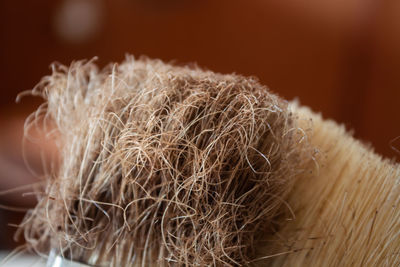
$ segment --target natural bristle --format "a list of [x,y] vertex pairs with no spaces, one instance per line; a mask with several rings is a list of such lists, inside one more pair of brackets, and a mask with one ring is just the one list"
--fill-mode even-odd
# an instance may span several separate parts
[[52,247],[67,258],[95,265],[115,266],[147,265],[215,265],[219,266],[244,264],[253,260],[255,246],[262,233],[271,230],[272,220],[286,211],[285,198],[290,191],[296,176],[303,171],[310,157],[304,132],[299,127],[286,102],[271,93],[254,79],[235,75],[223,75],[195,68],[171,66],[160,61],[128,57],[123,63],[99,70],[93,62],[75,62],[69,67],[54,65],[52,75],[44,78],[33,91],[47,99],[47,112],[43,115],[53,121],[59,136],[60,162],[57,172],[48,174],[46,187],[35,209],[28,213],[23,224],[26,239],[31,248],[46,255]]

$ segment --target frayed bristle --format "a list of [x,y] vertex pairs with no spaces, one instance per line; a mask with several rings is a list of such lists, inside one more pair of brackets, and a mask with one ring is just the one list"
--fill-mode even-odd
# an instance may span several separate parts
[[287,211],[285,200],[297,175],[303,172],[309,157],[309,149],[303,133],[289,109],[287,103],[271,93],[254,79],[235,75],[223,75],[195,68],[171,66],[160,61],[128,57],[123,63],[99,70],[93,62],[75,62],[69,67],[54,65],[52,75],[44,78],[32,93],[42,95],[47,101],[47,112],[44,116],[54,121],[59,136],[60,166],[56,174],[48,174],[46,188],[35,209],[28,213],[23,224],[26,239],[30,247],[40,253],[46,253],[55,248],[61,254],[73,260],[100,266],[197,265],[234,266],[250,262],[255,255],[254,249],[261,234],[271,230],[273,219]]

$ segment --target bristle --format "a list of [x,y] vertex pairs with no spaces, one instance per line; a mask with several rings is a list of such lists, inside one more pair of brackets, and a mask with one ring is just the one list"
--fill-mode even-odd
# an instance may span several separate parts
[[235,75],[223,75],[195,68],[173,66],[156,60],[128,58],[123,63],[99,70],[93,61],[73,63],[70,67],[55,64],[52,75],[45,77],[33,92],[44,97],[47,102],[46,118],[53,121],[59,137],[60,164],[58,172],[46,175],[47,185],[35,209],[28,213],[23,224],[26,239],[31,249],[46,254],[53,248],[69,259],[99,266],[198,265],[233,266],[245,264],[255,257],[255,247],[262,233],[271,231],[274,218],[288,211],[285,200],[297,176],[305,171],[312,158],[311,149],[287,103],[276,96],[254,79]]
[[320,266],[400,266],[400,165],[373,153],[372,149],[354,138],[341,126],[332,121],[323,120],[321,116],[304,107],[293,107],[293,111],[299,116],[298,123],[312,120],[313,135],[310,141],[311,145],[319,149],[318,170],[315,174],[298,178],[294,187],[287,200],[296,216],[295,220],[288,221],[282,225],[274,236],[269,236],[270,242],[258,246],[259,260],[255,262],[261,266],[285,266],[289,267]]

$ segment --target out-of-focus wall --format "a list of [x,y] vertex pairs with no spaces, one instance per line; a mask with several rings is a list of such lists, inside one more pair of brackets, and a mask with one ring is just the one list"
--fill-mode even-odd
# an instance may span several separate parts
[[[18,92],[31,88],[45,75],[50,73],[49,64],[55,60],[68,65],[73,60],[99,56],[99,65],[122,60],[125,53],[160,58],[167,61],[174,60],[181,63],[196,62],[201,66],[216,71],[226,73],[234,72],[246,75],[255,75],[275,92],[289,100],[298,97],[301,103],[323,113],[326,118],[332,118],[343,123],[355,132],[355,136],[373,145],[379,153],[391,158],[400,156],[400,139],[396,140],[400,133],[397,104],[400,99],[400,22],[398,18],[400,2],[395,0],[318,0],[298,1],[254,0],[250,1],[206,0],[199,1],[167,0],[65,0],[13,1],[0,1],[0,123],[2,130],[0,136],[0,190],[37,181],[23,166],[21,144],[23,120],[41,101],[28,96],[18,105],[14,101]],[[0,248],[10,247],[12,228],[5,226],[5,222],[16,222],[22,218],[18,213],[1,211],[0,216],[1,229],[0,240]],[[0,195],[0,204],[20,206],[34,205],[34,200],[28,197],[18,200],[18,196]],[[27,157],[33,159],[36,165],[41,165],[36,149],[27,147]]]

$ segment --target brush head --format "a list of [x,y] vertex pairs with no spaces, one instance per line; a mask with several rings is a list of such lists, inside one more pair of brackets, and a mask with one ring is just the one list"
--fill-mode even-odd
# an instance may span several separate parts
[[311,151],[304,140],[304,132],[297,126],[296,117],[289,111],[287,103],[271,93],[255,79],[234,75],[223,75],[193,67],[172,66],[157,60],[128,58],[123,63],[99,70],[93,62],[77,61],[69,67],[54,64],[52,75],[45,77],[33,91],[47,100],[46,109],[40,109],[36,115],[53,121],[59,139],[60,165],[57,171],[47,174],[45,192],[40,194],[37,206],[27,214],[23,226],[28,244],[32,249],[45,254],[54,248],[65,257],[88,264],[129,266],[142,264],[173,265],[238,265],[250,262],[254,255],[254,246],[263,233],[273,229],[273,219],[288,211],[283,204],[297,175],[305,170]]

